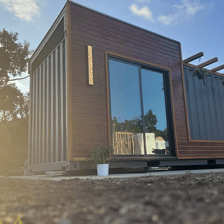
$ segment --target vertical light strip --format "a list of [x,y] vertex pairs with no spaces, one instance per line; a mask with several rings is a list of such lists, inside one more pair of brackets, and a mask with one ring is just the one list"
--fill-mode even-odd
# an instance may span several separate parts
[[53,162],[54,158],[53,159],[54,141],[54,134],[53,136],[54,132],[54,76],[53,69],[54,71],[53,63],[54,65],[54,60],[53,56],[54,52],[52,52],[51,57],[51,100],[50,98],[51,104],[51,115],[50,113],[51,123],[50,127],[51,133],[50,131],[51,135],[51,162]]
[[60,81],[61,75],[61,66],[60,57],[61,59],[60,54],[61,54],[60,51],[60,45],[62,44],[60,44],[57,49],[57,82],[56,89],[57,87],[58,97],[57,104],[58,108],[57,110],[58,116],[57,120],[58,124],[58,143],[57,141],[58,147],[58,161],[62,161],[61,158],[61,89],[60,84],[61,86],[61,79]]
[[31,155],[32,145],[32,131],[31,133],[32,127],[32,110],[33,110],[31,105],[32,103],[32,94],[33,96],[32,92],[33,88],[32,83],[33,76],[31,73],[30,80],[30,88],[29,103],[29,125],[28,140],[28,167],[30,167],[31,163],[32,153]]
[[36,85],[35,98],[35,161],[34,165],[37,165],[38,147],[38,111],[39,113],[38,108],[38,69],[37,67],[35,74],[36,72],[35,87]]
[[45,117],[46,121],[46,132],[45,136],[46,140],[46,146],[45,144],[46,150],[45,149],[46,153],[46,163],[49,163],[49,149],[50,151],[49,145],[50,147],[49,140],[49,104],[50,106],[49,101],[49,93],[50,89],[49,80],[50,79],[49,74],[49,56],[46,61],[46,88],[47,86],[46,91],[46,119]]
[[[65,87],[69,86],[68,85],[67,67],[67,38],[65,38],[64,45],[64,53],[63,51],[64,56],[63,60],[64,70],[64,74],[63,74],[65,79],[63,89],[64,87],[64,94],[65,106],[64,110],[65,108],[64,114],[65,112],[65,118],[64,123],[65,129],[64,129],[66,133],[65,132],[65,136],[64,149],[66,153],[65,154],[65,159],[63,160],[69,160],[67,159],[68,157],[68,93],[69,89]],[[71,93],[70,93],[71,95],[73,94]]]
[[39,137],[38,135],[39,143],[39,147],[37,148],[39,148],[38,152],[39,150],[38,164],[41,164],[41,158],[42,138],[41,139],[42,131],[42,118],[41,120],[42,114],[41,106],[42,96],[42,65],[40,65],[39,70],[39,84],[38,82],[39,86],[39,103],[38,101],[39,107],[39,111],[38,113],[39,117],[38,121],[39,131]]
[[33,72],[32,75],[32,90],[31,88],[32,93],[31,104],[32,102],[31,108],[32,106],[32,124],[31,128],[32,132],[32,140],[31,155],[31,165],[34,165],[34,158],[35,142],[35,88],[36,90],[35,85],[35,72]]
[[54,73],[55,77],[55,87],[54,85],[55,91],[55,120],[56,118],[55,127],[55,149],[53,150],[56,150],[56,162],[58,162],[58,146],[59,148],[58,143],[59,141],[58,136],[59,138],[58,133],[58,109],[59,111],[58,104],[59,106],[58,101],[58,46],[55,51],[55,75]]
[[63,105],[63,101],[64,97],[63,96],[63,92],[64,84],[63,77],[65,74],[63,72],[63,41],[60,46],[60,92],[61,96],[60,99],[61,118],[60,116],[61,126],[61,132],[60,130],[61,136],[60,135],[61,141],[61,146],[60,144],[61,155],[61,161],[65,161],[64,150],[67,150],[64,147],[64,134],[65,136],[64,129],[64,124],[65,126],[63,119],[64,115],[64,111],[65,109]]
[[92,46],[87,46],[88,56],[88,83],[89,85],[93,85],[93,59],[92,50]]
[[45,67],[46,61],[43,62],[43,66],[42,83],[42,95],[43,93],[42,102],[42,164],[45,163],[45,154],[46,156],[45,147],[45,143],[46,139],[45,132],[46,127],[45,124],[46,121],[44,120],[46,119],[45,108],[46,95],[45,88],[46,84],[45,79],[46,76],[45,71]]

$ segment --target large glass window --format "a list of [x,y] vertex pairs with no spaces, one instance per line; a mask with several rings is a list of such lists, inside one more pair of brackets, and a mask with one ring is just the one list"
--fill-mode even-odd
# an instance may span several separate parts
[[145,134],[146,140],[146,148],[147,154],[152,154],[159,153],[163,154],[166,153],[165,150],[168,145],[167,119],[166,118],[166,109],[165,102],[164,87],[163,83],[164,83],[163,73],[155,72],[148,69],[141,69],[143,99],[144,113]]
[[121,155],[140,154],[144,154],[144,147],[139,145],[135,144],[135,137],[138,133],[142,134],[143,132],[141,118],[141,104],[139,76],[139,67],[135,65],[115,60],[110,59],[109,62],[110,86],[111,106],[112,127],[112,131],[114,154]]
[[143,155],[147,154],[152,155],[162,155],[169,154],[169,141],[167,123],[164,87],[165,80],[163,75],[165,74],[153,71],[138,64],[127,62],[123,60],[113,58],[109,58],[109,75],[110,93],[111,113],[112,135],[112,142],[115,155]]

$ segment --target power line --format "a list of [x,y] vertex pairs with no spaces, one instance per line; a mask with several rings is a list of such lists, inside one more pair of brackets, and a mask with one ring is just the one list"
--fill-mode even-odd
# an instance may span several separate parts
[[9,81],[13,81],[22,80],[27,78],[31,76],[29,74],[28,76],[22,78],[12,79],[7,80]]

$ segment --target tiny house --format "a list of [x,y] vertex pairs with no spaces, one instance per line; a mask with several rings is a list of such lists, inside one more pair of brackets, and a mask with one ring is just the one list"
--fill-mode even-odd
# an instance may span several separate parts
[[[211,70],[207,70],[208,75],[200,79],[194,75],[195,68],[202,68],[216,60],[211,60],[206,63],[195,66],[189,63],[195,59],[202,56],[202,52],[182,61],[181,45],[179,42],[132,25],[82,6],[68,0],[64,7],[30,59],[30,105],[28,167],[31,172],[58,170],[78,170],[87,168],[86,158],[99,141],[104,141],[113,148],[113,157],[110,164],[110,168],[127,167],[146,167],[152,164],[163,166],[220,164],[224,164],[224,96],[223,75],[219,73],[220,66]],[[161,142],[164,146],[156,147]]]

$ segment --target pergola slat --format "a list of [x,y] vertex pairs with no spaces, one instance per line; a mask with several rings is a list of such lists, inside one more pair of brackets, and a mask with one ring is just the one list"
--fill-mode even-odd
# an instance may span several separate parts
[[215,68],[211,69],[212,72],[214,72],[218,71],[222,69],[224,69],[224,64],[222,65],[221,65]]
[[203,52],[200,52],[196,54],[184,60],[183,59],[183,63],[188,63],[201,57],[205,55],[204,54]]
[[201,68],[209,65],[213,63],[218,61],[218,58],[216,57],[214,58],[209,60],[205,62],[198,65],[197,67]]

